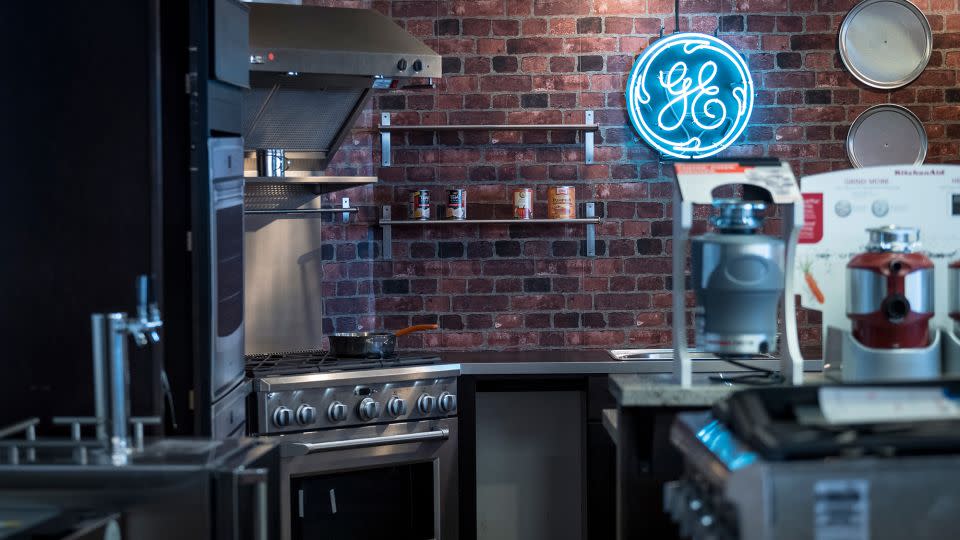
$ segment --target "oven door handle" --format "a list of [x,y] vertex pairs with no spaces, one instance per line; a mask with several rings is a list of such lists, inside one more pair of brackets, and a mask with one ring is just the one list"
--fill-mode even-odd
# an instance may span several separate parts
[[449,439],[449,428],[440,428],[435,430],[424,432],[394,435],[315,443],[291,443],[283,445],[282,452],[283,457],[294,457],[327,451],[351,449],[387,445],[440,440]]

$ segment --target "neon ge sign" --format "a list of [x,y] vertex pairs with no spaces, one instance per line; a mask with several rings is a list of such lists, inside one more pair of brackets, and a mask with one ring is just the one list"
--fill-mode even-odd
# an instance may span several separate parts
[[744,59],[726,43],[709,35],[694,33],[678,33],[659,39],[644,51],[633,66],[626,86],[626,102],[631,123],[643,139],[662,154],[679,159],[701,159],[717,154],[732,144],[744,131],[753,108],[754,90],[751,77]]

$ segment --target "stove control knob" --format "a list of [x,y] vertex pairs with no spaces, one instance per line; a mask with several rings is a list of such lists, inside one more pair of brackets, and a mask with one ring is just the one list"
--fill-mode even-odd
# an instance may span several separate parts
[[279,406],[275,411],[273,416],[273,420],[274,424],[278,427],[286,427],[290,425],[292,421],[293,414],[290,408],[283,406]]
[[358,406],[358,413],[361,418],[366,421],[372,420],[380,416],[381,410],[381,405],[373,399],[368,397],[363,399]]
[[422,414],[429,414],[433,411],[435,404],[436,399],[432,396],[428,394],[424,393],[419,398],[417,402],[417,406],[419,410]]
[[438,405],[441,412],[448,413],[455,411],[457,407],[457,399],[455,395],[451,393],[447,392],[442,392],[438,399]]
[[394,417],[398,417],[407,413],[407,406],[405,401],[401,398],[394,396],[388,402],[387,407],[387,411],[390,415]]
[[316,408],[312,406],[304,404],[299,406],[296,412],[296,421],[302,425],[308,425],[313,424],[316,420]]
[[407,67],[408,64],[406,59],[401,58],[398,62],[397,65],[397,69],[400,71],[404,71],[408,68]]
[[419,59],[418,59],[414,61],[412,65],[412,69],[416,72],[420,72],[423,68],[423,64],[421,60]]
[[335,401],[328,407],[327,414],[329,421],[335,423],[345,421],[347,418],[347,408],[341,401]]

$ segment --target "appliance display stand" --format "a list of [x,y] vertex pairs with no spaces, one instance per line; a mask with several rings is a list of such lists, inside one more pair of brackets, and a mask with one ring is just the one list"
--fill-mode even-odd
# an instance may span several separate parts
[[[924,348],[879,349],[865,346],[855,339],[849,330],[828,326],[824,360],[824,373],[827,378],[840,382],[862,382],[920,380],[938,379],[941,375],[941,336],[948,333],[935,328],[930,344]],[[954,346],[960,351],[960,345],[952,335]]]
[[784,293],[781,298],[779,316],[784,322],[784,343],[779,344],[781,372],[787,384],[800,386],[803,381],[803,359],[800,351],[796,315],[796,299],[793,293],[795,276],[794,263],[798,239],[804,222],[803,211],[803,199],[794,175],[789,165],[775,160],[758,164],[734,161],[692,162],[674,163],[675,179],[672,200],[673,213],[672,226],[673,239],[672,262],[672,305],[674,365],[672,371],[674,382],[683,387],[692,387],[692,359],[688,348],[686,332],[686,298],[685,275],[689,236],[693,221],[693,205],[711,205],[715,199],[713,192],[718,187],[734,184],[754,186],[768,192],[772,203],[783,206],[781,235],[785,243],[784,278]]

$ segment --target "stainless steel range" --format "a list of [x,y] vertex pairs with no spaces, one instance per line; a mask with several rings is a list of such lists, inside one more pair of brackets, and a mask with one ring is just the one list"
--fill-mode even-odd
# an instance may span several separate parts
[[247,356],[247,373],[253,380],[249,411],[252,432],[281,445],[281,522],[283,539],[324,537],[335,538],[371,538],[381,535],[418,540],[456,538],[458,530],[457,433],[457,366],[442,365],[438,356],[402,355],[386,359],[336,359],[319,350],[291,353]]

